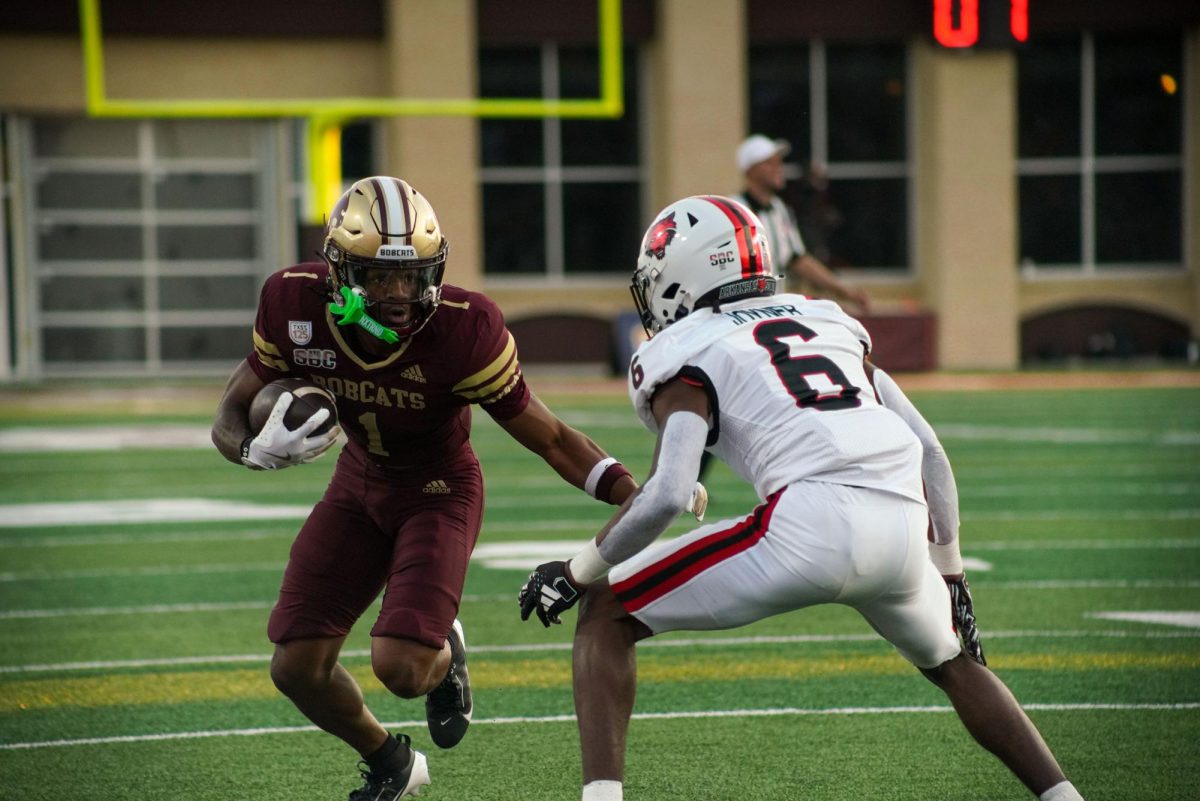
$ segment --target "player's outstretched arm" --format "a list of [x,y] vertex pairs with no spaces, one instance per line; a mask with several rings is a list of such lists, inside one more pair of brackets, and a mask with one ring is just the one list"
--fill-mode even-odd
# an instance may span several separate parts
[[653,407],[660,431],[651,475],[622,505],[605,527],[572,560],[543,563],[533,570],[518,596],[522,619],[527,620],[534,611],[545,626],[561,622],[559,615],[577,602],[588,585],[600,578],[614,565],[640,551],[656,539],[683,510],[696,511],[697,494],[694,480],[708,431],[708,400],[703,391],[680,381],[669,382],[656,396]]
[[638,485],[627,469],[617,460],[611,457],[590,438],[565,423],[535,396],[531,396],[529,404],[520,414],[508,420],[498,421],[500,426],[519,443],[539,456],[567,482],[604,502],[619,505],[635,491]]

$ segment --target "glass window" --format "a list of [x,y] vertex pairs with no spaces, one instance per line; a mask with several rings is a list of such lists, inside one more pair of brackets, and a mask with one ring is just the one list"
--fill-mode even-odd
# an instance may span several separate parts
[[[563,163],[571,165],[615,165],[636,166],[639,161],[638,115],[629,111],[636,108],[636,74],[630,72],[633,66],[627,52],[624,67],[625,73],[630,79],[625,81],[623,97],[626,114],[619,118],[590,120],[562,119]],[[594,98],[600,94],[598,51],[593,49],[564,49],[560,55],[562,97],[567,98]]]
[[342,129],[340,151],[343,181],[348,185],[359,179],[375,175],[379,172],[375,168],[375,125],[371,120],[346,124]]
[[564,228],[568,233],[565,243],[567,273],[615,273],[625,277],[633,272],[641,234],[639,198],[640,186],[636,183],[571,183],[564,187]]
[[803,44],[791,46],[756,46],[751,48],[750,61],[750,117],[752,130],[788,140],[792,145],[795,153],[802,154],[812,153],[810,133],[811,78],[809,74],[809,47]]
[[1018,185],[1019,198],[1020,253],[1023,259],[1039,264],[1078,264],[1082,257],[1080,226],[1081,183],[1078,174],[1020,176]]
[[903,48],[873,45],[831,45],[826,48],[829,146],[829,162],[850,161],[903,161],[906,157],[905,124],[905,57]]
[[907,253],[907,181],[903,179],[849,179],[837,183],[838,201],[845,209],[891,209],[891,213],[851,213],[844,216],[828,237],[829,257],[827,264],[832,267],[843,267],[855,265],[886,265],[901,266],[904,262],[897,262],[898,254]]
[[544,194],[541,186],[536,184],[485,184],[483,189],[485,261],[488,272],[494,274],[544,274],[546,261],[545,254],[544,219],[545,215]]
[[[559,119],[517,120],[483,119],[480,126],[486,274],[563,277],[609,273],[625,275],[629,253],[635,252],[642,230],[638,76],[638,59],[634,48],[623,52],[625,116],[617,119]],[[485,48],[480,51],[480,95],[486,97],[536,97],[548,100],[590,98],[599,96],[599,55],[596,47],[568,47],[549,42],[538,48]]]
[[41,279],[42,309],[49,312],[66,311],[121,311],[142,309],[145,302],[145,284],[140,275],[94,277],[86,276],[55,276]]
[[88,173],[65,171],[47,174],[37,185],[37,204],[44,209],[137,209],[141,207],[141,176],[136,174],[114,173]]
[[[479,51],[480,98],[529,98],[542,96],[541,57],[539,50],[532,48],[490,48]],[[481,126],[482,166],[527,166],[540,164],[543,157],[542,121],[538,119],[483,119]]]
[[1135,172],[1100,174],[1096,179],[1097,261],[1138,265],[1168,262],[1181,262],[1181,230],[1183,221],[1180,214],[1182,177],[1179,171]]
[[[165,276],[159,280],[159,306],[165,310],[189,310],[198,308],[215,309],[228,308],[232,300],[257,296],[260,282],[259,277],[248,275],[189,275],[185,276]],[[239,302],[238,307],[245,305]]]
[[1081,106],[1080,43],[1078,39],[1063,40],[1047,39],[1037,41],[1037,46],[1021,50],[1018,60],[1018,154],[1024,158],[1042,158],[1078,156],[1081,150],[1080,125]]
[[38,237],[40,259],[49,260],[137,260],[143,257],[142,234],[141,226],[120,224],[46,224]]
[[1177,37],[1128,36],[1120,37],[1097,37],[1095,44],[1095,67],[1098,101],[1095,105],[1096,123],[1096,151],[1098,155],[1126,155],[1179,154],[1181,150],[1183,93],[1179,89],[1182,79],[1182,50]]
[[158,227],[158,257],[167,260],[239,260],[252,259],[257,256],[257,228],[246,225],[167,225]]
[[240,208],[250,210],[257,210],[257,194],[255,190],[255,176],[247,174],[223,174],[186,173],[165,175],[155,186],[157,208],[174,210],[191,209],[221,209]]
[[227,364],[234,364],[244,358],[248,349],[247,342],[247,335],[245,327],[236,327],[187,326],[164,328],[161,334],[162,360],[177,362],[208,361],[218,360]]
[[790,181],[782,196],[794,209],[808,251],[831,266],[902,271],[908,269],[907,59],[903,44],[832,44],[817,39],[806,44],[751,46],[749,53],[749,115],[751,132],[787,139],[793,146],[785,169]]
[[44,360],[49,363],[68,363],[140,362],[146,359],[146,333],[143,327],[88,328],[42,328],[42,348]]
[[1183,216],[1183,123],[1181,80],[1184,40],[1179,32],[1097,35],[1036,41],[1018,51],[1018,151],[1020,243],[1021,264],[1027,268],[1051,265],[1089,272],[1107,268],[1182,268]]

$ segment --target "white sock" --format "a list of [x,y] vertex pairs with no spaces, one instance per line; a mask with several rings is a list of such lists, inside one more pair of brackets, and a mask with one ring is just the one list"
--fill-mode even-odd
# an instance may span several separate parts
[[1039,796],[1039,801],[1083,801],[1083,797],[1070,781],[1064,781],[1050,788]]
[[623,801],[623,782],[611,780],[597,780],[584,785],[582,793],[582,801]]

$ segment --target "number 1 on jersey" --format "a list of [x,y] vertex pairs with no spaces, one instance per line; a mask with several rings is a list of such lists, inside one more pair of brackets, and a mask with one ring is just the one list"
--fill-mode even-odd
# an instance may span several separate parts
[[816,337],[816,332],[792,319],[782,319],[761,323],[754,330],[754,340],[767,351],[782,383],[800,408],[811,408],[821,411],[855,408],[861,406],[860,388],[853,386],[843,370],[829,358],[819,355],[793,356],[787,338],[798,337],[807,342]]
[[358,420],[363,426],[367,433],[368,439],[368,451],[375,454],[385,456],[389,455],[388,451],[383,448],[382,441],[382,437],[377,425],[376,413],[372,412],[368,412],[359,416]]

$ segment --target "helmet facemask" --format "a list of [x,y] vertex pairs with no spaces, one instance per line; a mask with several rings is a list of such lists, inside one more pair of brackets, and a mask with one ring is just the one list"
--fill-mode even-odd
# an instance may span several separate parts
[[441,286],[445,269],[446,247],[444,241],[441,251],[432,259],[406,261],[387,259],[365,259],[348,254],[332,242],[327,242],[323,255],[331,270],[335,291],[345,287],[361,298],[364,311],[382,325],[390,329],[400,338],[411,336],[421,329],[432,315],[441,299]]

